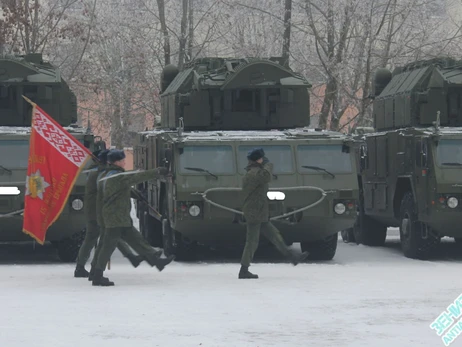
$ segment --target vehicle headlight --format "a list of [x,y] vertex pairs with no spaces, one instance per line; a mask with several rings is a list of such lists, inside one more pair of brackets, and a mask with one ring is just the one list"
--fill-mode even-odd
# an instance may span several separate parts
[[195,217],[199,215],[200,214],[200,210],[199,206],[195,205],[193,205],[189,208],[189,212],[191,216]]
[[447,201],[447,203],[448,207],[452,208],[456,208],[458,205],[458,199],[454,197],[450,197]]
[[343,214],[346,210],[346,206],[342,203],[337,203],[334,207],[334,209],[335,213],[339,214]]
[[78,211],[82,209],[83,207],[83,201],[80,199],[75,199],[73,200],[71,205],[74,210]]

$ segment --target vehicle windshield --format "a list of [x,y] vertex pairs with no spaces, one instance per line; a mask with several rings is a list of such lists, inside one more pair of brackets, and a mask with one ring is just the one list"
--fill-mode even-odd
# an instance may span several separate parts
[[27,168],[28,164],[29,152],[29,144],[28,140],[0,140],[0,165],[7,169],[20,169]]
[[245,173],[245,168],[248,164],[247,153],[254,148],[263,148],[266,156],[270,162],[274,164],[273,171],[274,174],[278,174],[291,173],[294,171],[293,166],[293,159],[291,146],[287,145],[255,145],[251,146],[239,146],[238,160],[239,168],[239,172],[246,174]]
[[234,161],[233,150],[231,146],[221,145],[212,146],[185,146],[183,153],[179,156],[180,171],[181,173],[191,175],[208,175],[207,173],[195,170],[190,170],[185,168],[201,169],[209,171],[210,173],[218,175],[223,174],[231,174],[235,173],[235,165]]
[[328,171],[335,174],[338,173],[352,173],[352,166],[350,153],[342,152],[342,145],[299,145],[297,148],[297,152],[298,170],[303,174],[326,174],[324,172],[310,168],[302,168],[305,166],[317,167]]
[[447,139],[439,140],[436,150],[436,159],[437,165],[448,165],[446,166],[462,165],[462,140]]

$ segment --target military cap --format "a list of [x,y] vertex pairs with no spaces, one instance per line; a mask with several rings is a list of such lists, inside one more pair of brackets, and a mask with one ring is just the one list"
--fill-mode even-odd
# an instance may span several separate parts
[[126,157],[124,151],[122,150],[115,149],[111,149],[107,155],[107,161],[111,163],[122,160]]
[[110,150],[106,150],[108,149],[100,151],[98,155],[98,159],[102,164],[106,164],[107,162],[107,157]]
[[255,148],[248,152],[247,159],[254,161],[256,161],[264,157],[265,155],[263,148]]

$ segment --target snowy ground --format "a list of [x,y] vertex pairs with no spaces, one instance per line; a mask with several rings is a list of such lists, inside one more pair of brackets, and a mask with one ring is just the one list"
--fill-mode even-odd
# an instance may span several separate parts
[[[261,277],[257,280],[237,280],[240,253],[225,259],[218,254],[209,256],[201,262],[173,263],[161,273],[144,263],[135,269],[116,251],[112,259],[111,270],[105,274],[117,284],[113,287],[94,287],[85,279],[73,278],[74,265],[59,263],[52,247],[37,245],[34,252],[31,245],[0,245],[0,347],[32,346],[37,347],[77,347],[230,346],[306,346],[385,347],[444,346],[443,342],[429,326],[447,306],[462,293],[460,274],[462,256],[452,241],[445,241],[436,260],[422,261],[406,259],[401,254],[396,230],[390,230],[386,248],[373,248],[340,242],[334,261],[301,264],[295,267],[285,262],[276,254],[260,254],[250,269]],[[450,346],[462,346],[461,337]]]

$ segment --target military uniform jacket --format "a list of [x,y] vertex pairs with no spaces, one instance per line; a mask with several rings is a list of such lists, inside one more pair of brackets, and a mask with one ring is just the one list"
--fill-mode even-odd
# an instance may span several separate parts
[[102,211],[104,226],[105,228],[128,227],[132,227],[133,223],[130,215],[131,209],[131,202],[132,190],[131,186],[148,180],[157,178],[160,176],[159,169],[155,169],[139,172],[127,172],[122,168],[118,167],[109,171],[101,182],[103,190],[103,202]]
[[99,173],[104,167],[100,165],[94,164],[89,169],[90,172],[87,175],[87,179],[85,188],[84,203],[84,214],[87,221],[96,221],[97,219],[96,207],[97,191],[97,177]]
[[273,164],[268,162],[264,165],[257,163],[247,166],[247,172],[243,179],[243,184],[242,188],[244,196],[243,211],[245,219],[249,223],[256,223],[267,222],[269,219],[269,209],[267,193],[269,189],[269,182],[271,181]]
[[100,179],[105,177],[108,172],[112,170],[116,170],[118,167],[110,165],[109,166],[105,166],[99,173],[97,177],[97,193],[96,204],[97,224],[102,228],[104,228],[104,223],[102,211],[103,207],[103,182],[105,181],[100,181]]

